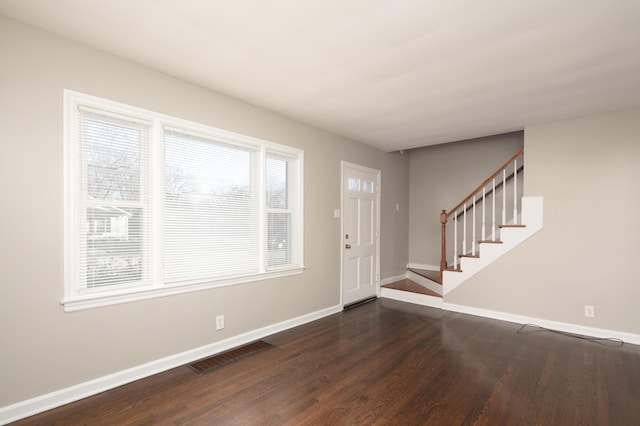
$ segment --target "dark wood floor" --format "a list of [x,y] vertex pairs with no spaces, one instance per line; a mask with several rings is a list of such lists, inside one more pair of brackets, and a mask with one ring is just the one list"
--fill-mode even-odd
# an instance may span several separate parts
[[384,299],[379,300],[263,339],[277,346],[200,376],[188,367],[180,367],[24,420],[17,424],[60,425],[92,424],[127,425],[180,424],[199,425],[343,425],[350,424],[460,425],[640,425],[640,347],[628,344],[621,347],[611,347],[543,331],[517,335],[519,325],[460,314]]

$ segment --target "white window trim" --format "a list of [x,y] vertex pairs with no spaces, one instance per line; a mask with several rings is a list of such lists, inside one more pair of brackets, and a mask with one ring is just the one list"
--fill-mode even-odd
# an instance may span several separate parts
[[[298,149],[204,125],[68,90],[64,90],[64,205],[65,209],[64,222],[64,296],[61,302],[66,312],[70,312],[209,289],[301,274],[304,270],[304,207],[304,152]],[[79,292],[75,281],[77,242],[74,228],[77,222],[76,175],[78,157],[76,143],[75,112],[79,104],[88,105],[129,116],[133,115],[154,122],[151,131],[154,141],[158,141],[163,128],[171,127],[193,133],[206,135],[220,141],[259,149],[259,157],[264,159],[266,152],[277,153],[297,159],[297,174],[295,178],[298,191],[295,201],[298,214],[296,218],[299,245],[297,255],[299,259],[298,264],[282,267],[266,268],[266,245],[264,239],[266,228],[266,214],[262,214],[263,230],[260,234],[261,254],[260,272],[256,273],[212,281],[175,284],[162,284],[160,266],[162,260],[161,225],[161,147],[153,146],[151,154],[153,167],[150,172],[152,185],[154,220],[151,226],[153,255],[152,284],[144,287],[135,287]],[[267,212],[264,201],[264,188],[260,189],[261,213]],[[264,174],[263,161],[259,161],[258,173]],[[264,185],[262,177],[260,185]]]

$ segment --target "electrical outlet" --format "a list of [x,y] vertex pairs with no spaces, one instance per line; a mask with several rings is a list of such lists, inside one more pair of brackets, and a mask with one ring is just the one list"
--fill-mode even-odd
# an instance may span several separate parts
[[224,329],[225,325],[225,322],[224,315],[220,315],[216,317],[216,330],[219,330]]
[[594,306],[590,305],[585,305],[584,307],[584,311],[585,317],[589,317],[591,318],[595,317],[595,311]]

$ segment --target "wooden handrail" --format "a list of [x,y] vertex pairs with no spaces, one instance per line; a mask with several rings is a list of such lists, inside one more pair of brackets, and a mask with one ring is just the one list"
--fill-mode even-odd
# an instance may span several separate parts
[[[508,182],[513,179],[515,174],[519,174],[524,170],[524,166],[519,166],[516,171],[506,176],[505,182]],[[503,181],[499,181],[495,186],[495,191],[499,191],[497,190],[502,187],[504,183]],[[488,190],[487,197],[489,197],[494,191],[493,187]],[[475,208],[475,204],[470,204],[472,205],[467,206],[467,210],[469,210]],[[461,212],[454,218],[457,219],[464,214],[463,213],[463,212]],[[451,215],[447,216],[450,217]]]
[[519,157],[524,154],[524,147],[523,147],[515,154],[499,168],[488,178],[473,191],[464,199],[446,214],[447,220],[451,215],[452,213],[456,211],[471,199],[477,193],[497,176],[503,169],[507,168],[510,164],[512,162]]

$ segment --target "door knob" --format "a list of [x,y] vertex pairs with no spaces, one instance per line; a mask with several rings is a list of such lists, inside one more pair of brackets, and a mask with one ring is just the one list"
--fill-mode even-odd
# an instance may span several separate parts
[[346,244],[345,247],[345,249],[350,249],[351,247],[351,245],[350,244]]

